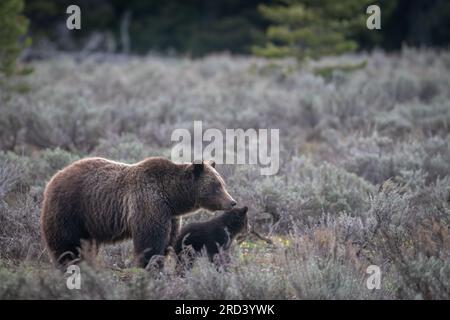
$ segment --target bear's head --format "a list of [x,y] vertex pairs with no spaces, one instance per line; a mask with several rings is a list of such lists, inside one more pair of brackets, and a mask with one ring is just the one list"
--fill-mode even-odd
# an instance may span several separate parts
[[206,209],[210,211],[223,210],[231,210],[236,204],[236,202],[227,191],[225,183],[223,179],[215,169],[215,161],[204,161],[201,163],[194,163],[190,165],[195,180],[196,196],[196,201],[197,207]]
[[247,212],[248,212],[248,207],[244,206],[246,207],[240,208],[234,208],[228,211],[223,214],[222,218],[225,222],[225,224],[230,232],[234,235],[238,235],[239,234],[248,232],[249,228]]

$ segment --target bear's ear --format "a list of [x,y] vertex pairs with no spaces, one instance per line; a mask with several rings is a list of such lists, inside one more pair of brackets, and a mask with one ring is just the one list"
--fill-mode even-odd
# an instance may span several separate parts
[[241,213],[244,214],[246,214],[248,212],[248,208],[249,207],[245,206],[241,209]]
[[209,160],[209,163],[214,169],[216,165],[216,162],[213,160]]
[[197,177],[201,174],[204,169],[204,165],[203,161],[200,163],[196,163],[195,161],[192,165],[192,168],[194,176]]

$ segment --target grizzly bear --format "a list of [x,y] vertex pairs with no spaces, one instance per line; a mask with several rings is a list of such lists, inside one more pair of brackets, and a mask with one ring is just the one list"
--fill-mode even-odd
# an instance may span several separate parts
[[203,208],[210,211],[231,209],[237,203],[226,190],[224,181],[215,168],[215,163],[211,161],[188,164],[177,164],[167,159],[159,157],[151,157],[137,163],[129,165],[100,158],[87,158],[75,162],[55,174],[46,186],[41,217],[41,230],[47,249],[56,265],[63,266],[72,261],[80,259],[80,246],[85,244],[97,248],[98,244],[109,243],[132,238],[135,255],[140,266],[145,268],[153,256],[163,256],[168,245],[174,242],[179,231],[182,215]]
[[226,251],[237,236],[248,231],[247,207],[235,208],[225,212],[219,216],[204,222],[196,223],[192,223],[183,228],[180,232],[175,243],[174,251],[178,258],[178,262],[182,263],[188,269],[191,267],[196,255],[205,250],[211,262],[215,262],[216,255],[222,251]]

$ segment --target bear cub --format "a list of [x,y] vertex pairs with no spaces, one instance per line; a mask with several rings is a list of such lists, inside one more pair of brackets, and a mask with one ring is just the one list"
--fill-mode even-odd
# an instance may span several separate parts
[[248,226],[247,207],[242,208],[235,208],[225,212],[221,215],[204,222],[196,223],[192,223],[183,228],[180,232],[173,248],[178,258],[178,261],[184,264],[187,269],[191,268],[195,257],[205,249],[210,261],[214,263],[216,255],[229,249],[233,241],[239,235],[248,232]]

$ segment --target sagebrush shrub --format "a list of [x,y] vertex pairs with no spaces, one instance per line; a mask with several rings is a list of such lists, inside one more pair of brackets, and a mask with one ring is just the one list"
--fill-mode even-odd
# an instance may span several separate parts
[[448,284],[450,277],[448,270],[448,260],[450,249],[450,238],[448,229],[450,208],[448,200],[449,194],[448,179],[444,183],[438,182],[425,193],[415,193],[390,182],[385,183],[379,193],[372,200],[371,212],[376,220],[377,224],[374,230],[375,234],[370,245],[375,247],[384,257],[390,260],[397,273],[399,280],[397,286],[396,296],[406,298],[437,299],[448,299]]

